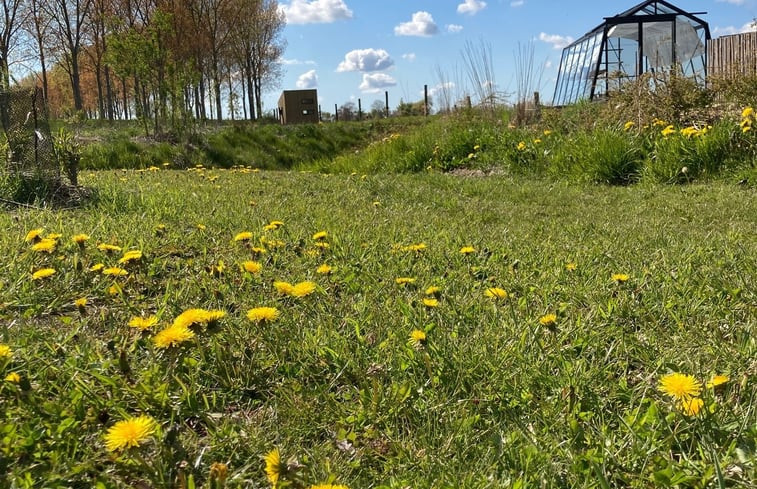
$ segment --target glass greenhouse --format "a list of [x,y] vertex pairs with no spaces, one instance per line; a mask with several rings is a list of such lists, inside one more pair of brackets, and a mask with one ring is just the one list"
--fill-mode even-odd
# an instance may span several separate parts
[[704,84],[706,68],[706,43],[710,38],[709,25],[693,13],[688,13],[663,0],[649,0],[613,17],[606,17],[604,22],[567,47],[563,51],[552,104],[559,106],[569,104],[579,100],[600,98],[624,82],[634,80],[642,73],[661,73],[675,71]]

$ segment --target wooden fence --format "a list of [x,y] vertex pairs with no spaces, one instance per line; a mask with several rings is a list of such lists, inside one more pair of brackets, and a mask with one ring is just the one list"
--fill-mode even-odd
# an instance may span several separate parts
[[709,77],[722,77],[729,78],[747,75],[757,75],[757,32],[747,32],[739,34],[724,36],[708,41],[708,61],[707,72]]

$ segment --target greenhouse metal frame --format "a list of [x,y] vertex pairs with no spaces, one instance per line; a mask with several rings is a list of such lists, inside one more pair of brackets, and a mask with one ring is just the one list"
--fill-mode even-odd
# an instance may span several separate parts
[[604,18],[604,22],[565,48],[562,54],[552,105],[561,106],[570,104],[582,99],[592,100],[606,96],[611,90],[646,73],[679,73],[704,85],[706,75],[707,59],[706,46],[711,34],[707,22],[698,17],[705,12],[689,13],[663,0],[648,0],[618,15]]

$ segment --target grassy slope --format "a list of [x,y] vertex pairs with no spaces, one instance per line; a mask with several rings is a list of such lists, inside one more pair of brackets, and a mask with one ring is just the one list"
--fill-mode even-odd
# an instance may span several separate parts
[[158,142],[142,138],[135,123],[118,123],[112,126],[94,125],[84,125],[72,128],[84,143],[82,167],[88,169],[144,168],[170,163],[173,168],[183,168],[201,164],[224,168],[241,165],[265,169],[289,169],[296,163],[302,164],[318,159],[331,159],[340,154],[360,148],[395,131],[399,131],[427,123],[423,118],[403,118],[352,123],[333,123],[327,124],[282,126],[274,124],[253,124],[248,122],[226,123],[220,125],[210,124],[194,128],[193,134],[186,136],[180,142]]
[[[708,186],[610,188],[505,178],[462,178],[436,174],[364,177],[299,173],[217,173],[216,181],[192,172],[85,174],[84,183],[100,189],[100,201],[93,208],[64,212],[25,210],[0,216],[2,254],[13,258],[0,288],[3,322],[0,339],[18,352],[3,371],[15,370],[31,380],[32,393],[22,394],[7,381],[0,389],[4,410],[0,464],[6,486],[28,471],[37,482],[108,480],[128,486],[145,479],[158,486],[169,484],[180,461],[190,461],[187,471],[203,482],[213,461],[229,462],[232,482],[266,485],[260,457],[274,446],[306,463],[305,476],[312,483],[334,476],[351,487],[500,487],[519,480],[527,486],[596,487],[602,477],[612,486],[650,487],[678,480],[691,487],[716,478],[712,456],[716,454],[727,479],[755,482],[755,407],[757,204],[753,190],[716,183]],[[188,307],[222,308],[229,313],[217,332],[205,332],[180,352],[163,354],[125,325],[132,316],[156,312],[164,324]],[[78,254],[67,242],[77,232],[145,251],[145,261],[124,284],[124,296],[108,296],[106,277],[75,270],[72,261],[114,263],[91,246]],[[160,421],[166,441],[139,449],[149,464],[109,459],[102,446],[102,433],[115,421],[135,412],[147,412]],[[721,393],[704,395],[713,412],[694,421],[681,415],[655,388],[660,376],[669,371],[691,373],[704,382],[712,373],[728,373],[732,379]],[[275,218],[286,224],[273,234],[288,244],[263,256],[263,274],[245,278],[236,265],[252,254],[231,238],[245,229],[260,237],[262,226]],[[60,251],[48,257],[29,252],[24,233],[37,225],[64,234]],[[316,295],[303,300],[281,299],[272,288],[273,280],[299,281],[309,278],[320,284]],[[282,310],[281,320],[269,325],[252,325],[244,316],[248,307],[273,304]],[[318,257],[310,252],[313,232],[328,230],[331,248]],[[430,310],[421,304],[425,286],[441,286],[441,306]],[[49,282],[31,283],[29,273],[47,263],[60,270]],[[408,335],[415,328],[426,330],[429,340],[422,351],[408,347]],[[497,305],[482,292],[493,285],[507,289],[511,298]],[[539,317],[552,311],[558,315],[555,332],[539,324]],[[88,315],[80,317],[71,302],[81,296],[89,297]],[[314,269],[325,261],[336,268],[330,277],[317,276]],[[205,270],[223,260],[227,274],[214,278]],[[631,275],[626,285],[615,285],[609,277],[618,271]],[[427,244],[421,253],[403,251],[395,245]],[[399,287],[394,278],[416,277],[415,287]],[[459,248],[474,245],[477,253],[462,257]],[[154,234],[158,223],[167,226],[164,234]],[[574,273],[564,269],[567,262],[578,264]]]

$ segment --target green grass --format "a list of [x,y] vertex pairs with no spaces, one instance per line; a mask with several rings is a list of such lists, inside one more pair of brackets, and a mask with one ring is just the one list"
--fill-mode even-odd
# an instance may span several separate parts
[[[511,176],[464,178],[433,172],[410,175],[367,175],[206,170],[202,171],[83,172],[82,183],[97,190],[97,199],[85,208],[67,211],[20,209],[0,215],[0,249],[7,265],[0,281],[0,341],[14,350],[11,359],[0,360],[1,375],[18,372],[22,382],[0,384],[0,487],[211,487],[208,476],[212,462],[228,463],[227,487],[269,487],[261,457],[277,446],[285,459],[303,466],[283,479],[341,483],[353,487],[749,487],[757,483],[757,387],[755,383],[757,278],[757,202],[753,188],[716,182],[705,185],[608,187]],[[163,329],[185,308],[223,309],[228,315],[180,347],[162,350],[126,323],[134,316],[157,314]],[[702,387],[702,414],[686,417],[656,386],[669,371],[691,374],[704,384],[714,373],[731,377],[718,391]],[[117,421],[141,414],[152,416],[160,427],[147,443],[124,453],[107,453],[102,437]],[[141,262],[128,265],[129,277],[115,280],[87,270],[95,263],[114,265],[121,254],[106,255],[94,246],[101,241],[144,252]],[[249,247],[232,239],[243,230],[269,242],[259,275],[241,273],[239,264],[254,257]],[[33,252],[23,236],[35,227],[63,234],[54,254]],[[272,288],[275,280],[317,282],[317,292],[301,299],[283,297]],[[282,317],[270,324],[254,324],[245,317],[248,309],[262,305],[279,307]],[[433,284],[441,289],[438,308],[423,306],[424,290]],[[48,265],[58,271],[50,278],[32,282],[30,273]],[[408,343],[414,329],[425,331],[428,340],[418,349]],[[330,248],[318,250],[311,235],[327,230]],[[508,299],[495,301],[483,293],[492,286],[507,290]],[[84,232],[92,236],[84,249],[72,244],[71,235]],[[80,296],[89,300],[84,315],[72,303]],[[335,268],[330,276],[315,273],[323,262]],[[285,222],[279,230],[262,230],[272,219]],[[539,323],[549,312],[557,316],[554,326]],[[398,286],[397,277],[415,277],[415,284]],[[628,282],[614,283],[613,273],[628,273]],[[418,253],[404,248],[421,242],[427,247]],[[476,253],[461,255],[462,246],[474,246]],[[107,292],[117,282],[123,293]]]
[[157,141],[142,137],[133,124],[117,123],[110,126],[99,124],[83,124],[72,128],[83,143],[82,169],[141,169],[168,163],[174,168],[184,168],[200,163],[210,166],[225,168],[242,165],[263,169],[288,169],[296,165],[320,159],[331,159],[341,154],[361,148],[395,131],[402,131],[427,122],[422,118],[402,118],[350,123],[310,124],[286,126],[240,122],[198,125],[184,135],[167,137]]

